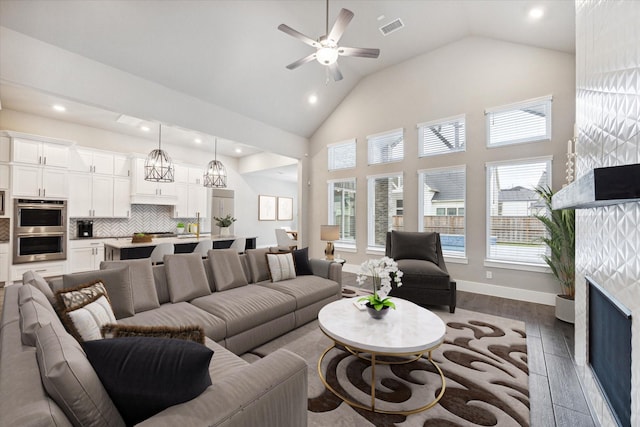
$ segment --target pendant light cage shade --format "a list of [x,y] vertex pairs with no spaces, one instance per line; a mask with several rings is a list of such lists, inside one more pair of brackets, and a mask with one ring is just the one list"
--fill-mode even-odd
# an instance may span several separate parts
[[226,188],[227,184],[227,177],[226,170],[224,166],[221,161],[215,160],[211,160],[208,164],[206,171],[203,178],[204,186],[212,188]]
[[222,162],[217,160],[217,139],[216,137],[214,148],[214,159],[208,163],[207,167],[203,176],[203,183],[204,187],[215,188],[227,188],[227,176],[226,169],[222,163]]
[[144,170],[145,174],[144,178],[146,181],[161,182],[174,182],[174,166],[171,159],[165,151],[161,149],[161,124],[159,130],[159,140],[158,149],[155,149],[150,152],[145,161]]

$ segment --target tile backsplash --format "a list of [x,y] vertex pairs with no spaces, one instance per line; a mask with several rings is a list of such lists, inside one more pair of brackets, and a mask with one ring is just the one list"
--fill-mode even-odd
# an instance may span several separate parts
[[[176,226],[178,222],[189,223],[195,223],[197,218],[172,218],[173,207],[164,205],[147,205],[135,204],[131,206],[131,214],[130,218],[71,218],[69,226],[69,235],[71,239],[77,237],[77,225],[76,220],[81,219],[89,219],[93,220],[93,231],[94,237],[106,237],[129,236],[137,232],[175,232]],[[210,219],[200,219],[201,231],[206,233],[210,228]],[[2,230],[2,226],[0,224],[0,234]]]
[[10,218],[0,218],[0,242],[5,241],[9,241],[10,237]]

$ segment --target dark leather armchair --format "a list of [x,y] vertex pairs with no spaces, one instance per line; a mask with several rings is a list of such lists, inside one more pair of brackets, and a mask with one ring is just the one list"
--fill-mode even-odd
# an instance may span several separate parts
[[421,306],[432,305],[448,305],[451,313],[454,313],[456,304],[456,282],[452,281],[446,267],[442,251],[439,232],[408,232],[392,231],[387,233],[385,255],[394,259],[403,273],[402,286],[398,287],[392,284],[393,288],[389,295],[409,300]]

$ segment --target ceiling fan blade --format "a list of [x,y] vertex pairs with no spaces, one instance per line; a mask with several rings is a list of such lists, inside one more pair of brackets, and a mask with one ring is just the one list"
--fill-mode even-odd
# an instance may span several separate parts
[[339,81],[343,79],[342,73],[340,71],[337,62],[334,62],[328,66],[329,70],[333,77],[334,81]]
[[338,47],[338,54],[342,56],[347,56],[369,58],[378,58],[380,53],[380,49],[366,48]]
[[347,9],[341,9],[341,10],[330,32],[327,36],[327,39],[331,40],[337,44],[344,32],[347,26],[354,16],[354,13]]
[[299,32],[284,24],[278,26],[279,30],[295,38],[296,38],[309,45],[316,48],[320,47],[319,43],[305,35]]
[[315,52],[311,54],[292,63],[286,66],[287,69],[292,70],[293,70],[304,64],[314,60],[316,58],[316,54]]

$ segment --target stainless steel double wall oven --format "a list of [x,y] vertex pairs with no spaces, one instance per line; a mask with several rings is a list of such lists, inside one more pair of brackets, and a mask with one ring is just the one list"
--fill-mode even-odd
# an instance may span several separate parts
[[66,201],[59,200],[17,199],[14,204],[14,241],[13,264],[39,261],[58,260],[66,260],[67,215]]

